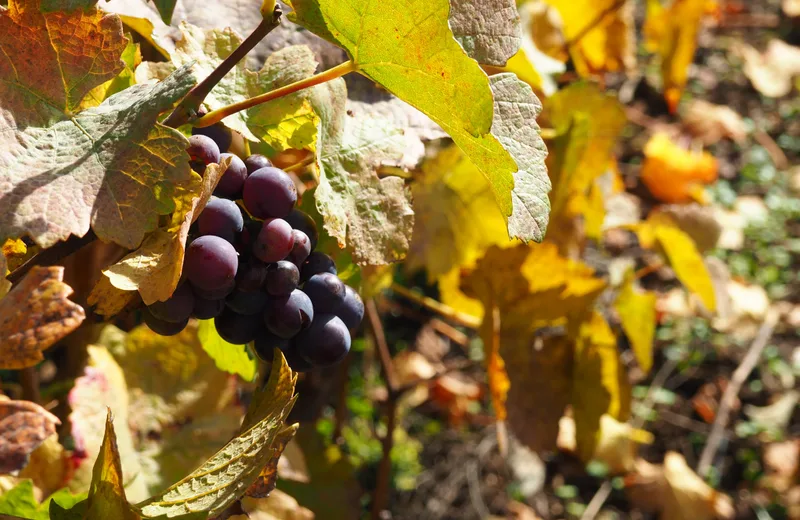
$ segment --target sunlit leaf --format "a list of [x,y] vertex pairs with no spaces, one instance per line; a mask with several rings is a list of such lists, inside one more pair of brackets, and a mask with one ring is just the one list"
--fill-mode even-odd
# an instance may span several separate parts
[[103,520],[111,518],[126,520],[138,520],[138,516],[126,499],[120,456],[117,446],[116,437],[112,420],[112,413],[109,409],[107,416],[103,441],[94,466],[91,485],[88,496],[88,508],[86,520]]
[[142,59],[140,45],[129,41],[121,55],[124,66],[123,70],[117,76],[94,88],[88,92],[81,102],[80,109],[84,109],[94,107],[99,105],[107,98],[135,84],[135,77],[134,72],[137,66],[141,63]]
[[256,377],[257,361],[249,352],[246,346],[230,344],[218,335],[213,320],[200,320],[197,334],[203,348],[214,361],[220,370],[238,375],[246,381],[251,381]]
[[74,330],[83,322],[85,315],[83,308],[67,298],[73,291],[68,285],[62,282],[64,267],[37,267],[32,268],[29,272],[0,302],[0,369],[20,369],[34,365],[43,359],[42,352]]
[[629,340],[639,366],[645,374],[649,373],[653,363],[653,341],[655,333],[656,315],[656,294],[652,292],[643,292],[635,286],[635,278],[629,275],[619,290],[614,306],[619,316],[622,327]]
[[[490,65],[503,66],[509,58],[515,54],[521,43],[519,21],[519,17],[515,0],[503,0],[499,2],[492,0],[452,0],[450,4],[449,23],[455,38],[470,57],[481,63]],[[475,15],[481,13],[480,17]]]
[[85,499],[85,495],[73,495],[67,489],[62,489],[47,497],[43,502],[39,503],[34,496],[34,486],[31,480],[25,480],[21,481],[12,489],[0,495],[0,515],[10,515],[31,520],[51,520],[50,512],[51,502],[55,502],[68,509],[81,500]]
[[[448,25],[449,0],[393,0],[379,4],[358,0],[343,2],[332,0],[294,0],[291,4],[295,11],[289,17],[315,33],[347,50],[360,72],[427,115],[447,132],[488,180],[503,216],[508,217],[518,210],[513,203],[514,174],[518,168],[513,158],[492,134],[494,103],[489,81],[476,62],[470,59],[456,42]],[[539,193],[526,193],[521,186],[518,196],[535,196]],[[542,217],[535,208],[525,208],[533,216]],[[529,240],[537,237],[528,235],[521,238]]]
[[641,180],[655,197],[664,202],[673,203],[686,203],[695,200],[703,200],[702,186],[716,181],[718,172],[718,163],[712,155],[706,152],[697,152],[685,149],[674,142],[666,134],[658,133],[652,136],[645,146],[644,151],[645,158],[641,170]]
[[413,223],[413,214],[403,179],[396,177],[378,178],[377,169],[385,160],[396,161],[403,157],[405,143],[401,129],[384,120],[352,115],[346,109],[346,86],[341,78],[315,88],[311,99],[321,120],[318,149],[318,163],[320,167],[320,182],[314,194],[317,208],[323,216],[327,232],[338,240],[340,248],[349,242],[355,262],[360,264],[379,265],[401,260],[405,255]]
[[626,70],[635,65],[635,40],[633,14],[634,3],[630,1],[608,0],[545,0],[559,11],[564,24],[564,33],[567,40],[573,43],[570,47],[570,53],[578,73],[584,76],[597,72]]
[[[195,471],[160,494],[140,504],[143,518],[153,518],[162,515],[175,516],[188,513],[207,512],[212,516],[223,511],[241,495],[256,479],[271,457],[273,444],[284,426],[284,421],[294,402],[294,383],[296,378],[290,370],[280,350],[276,349],[270,379],[263,389],[255,395],[244,423],[245,430],[227,444]],[[288,377],[292,385],[279,384]]]
[[618,420],[627,420],[630,413],[630,390],[627,380],[627,375],[619,357],[616,338],[604,317],[595,310],[580,326],[575,344],[572,395],[571,400],[576,429],[577,452],[587,462],[593,455],[600,436],[601,416],[607,414]]
[[0,431],[3,431],[3,436],[0,440],[0,474],[13,473],[18,471],[27,465],[31,453],[35,450],[49,437],[55,434],[56,427],[62,423],[58,418],[34,402],[9,400],[4,398],[0,400]]

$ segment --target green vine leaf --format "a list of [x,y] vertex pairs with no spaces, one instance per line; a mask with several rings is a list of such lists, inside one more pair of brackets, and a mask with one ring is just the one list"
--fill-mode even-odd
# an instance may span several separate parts
[[107,413],[104,439],[93,470],[93,475],[88,497],[88,508],[86,520],[102,520],[112,518],[124,520],[138,520],[138,516],[127,501],[123,484],[122,469],[110,408]]
[[86,494],[72,495],[67,488],[58,490],[41,503],[37,501],[34,495],[34,484],[29,478],[20,482],[13,488],[0,495],[0,515],[11,515],[32,520],[50,520],[49,510],[51,506],[51,502],[58,501],[61,506],[71,507],[80,501],[85,499]]
[[518,13],[516,0],[450,0],[449,24],[456,39],[468,55],[480,63],[496,66],[505,66],[508,59],[516,53],[521,45],[520,17]]
[[198,337],[203,348],[214,361],[220,370],[241,376],[246,381],[254,380],[257,368],[257,360],[250,355],[246,346],[230,344],[218,335],[213,320],[199,320]]
[[379,265],[401,260],[407,252],[413,225],[413,212],[403,180],[397,177],[378,178],[377,169],[386,161],[400,161],[404,154],[406,142],[402,130],[386,119],[358,116],[347,110],[347,96],[344,80],[338,79],[315,88],[312,95],[315,109],[321,119],[318,150],[318,163],[320,167],[320,182],[315,194],[317,208],[324,217],[325,229],[344,247],[348,240],[353,252],[353,258],[358,264]]
[[[0,120],[0,168],[0,240],[29,234],[41,247],[48,247],[73,235],[83,236],[92,228],[99,238],[133,249],[140,244],[146,233],[156,228],[159,216],[174,212],[174,194],[198,177],[189,168],[185,137],[175,130],[156,123],[157,116],[186,94],[196,81],[188,67],[180,69],[160,83],[153,85],[136,85],[114,95],[98,106],[69,116],[70,109],[81,100],[72,92],[57,105],[55,98],[34,104],[42,110],[48,105],[49,114],[31,112],[26,81],[36,81],[36,76],[23,78],[19,72],[16,77],[6,70],[7,62],[0,61],[0,77],[15,77],[14,82],[0,82],[0,109],[4,115]],[[5,34],[10,31],[7,11],[0,14],[0,47],[6,50]],[[98,24],[119,23],[116,17],[99,19]],[[81,74],[91,76],[91,68],[83,68]],[[102,62],[103,54],[91,57]],[[30,51],[11,48],[16,53]],[[28,42],[32,45],[44,42]]]
[[255,481],[272,456],[274,443],[285,427],[284,421],[293,405],[296,376],[292,373],[279,349],[275,349],[272,371],[268,382],[262,390],[256,393],[243,423],[242,432],[190,475],[168,488],[165,492],[140,504],[142,518],[152,518],[164,515],[171,517],[183,514],[206,512],[211,516],[218,514],[241,497]]
[[[489,80],[476,61],[470,58],[458,44],[448,24],[449,0],[388,0],[384,2],[368,2],[364,0],[293,0],[290,18],[325,39],[344,48],[348,53],[360,72],[427,115],[447,132],[487,179],[504,218],[524,209],[537,219],[542,220],[541,208],[515,205],[512,196],[518,166],[512,156],[491,132],[495,107]],[[511,222],[508,229],[512,237],[521,232],[529,233],[518,237],[526,240],[541,240],[532,227],[521,227]],[[520,187],[518,194],[529,187]]]

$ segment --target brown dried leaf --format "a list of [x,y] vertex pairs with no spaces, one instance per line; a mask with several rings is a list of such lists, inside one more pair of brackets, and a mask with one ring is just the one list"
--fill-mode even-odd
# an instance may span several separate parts
[[85,318],[84,309],[67,298],[74,290],[62,281],[64,268],[59,266],[52,267],[34,267],[8,295],[0,301],[0,369],[21,369],[34,365],[43,359],[42,352],[78,327]]
[[28,463],[30,454],[35,450],[49,437],[55,434],[56,426],[61,424],[58,418],[37,404],[27,401],[0,400],[0,446],[0,474],[15,472],[25,467]]
[[682,119],[684,125],[691,134],[702,141],[705,146],[714,144],[724,138],[729,138],[741,144],[746,138],[747,130],[745,122],[739,114],[729,107],[715,104],[702,100],[691,100],[688,105]]
[[245,493],[248,497],[263,498],[268,496],[275,488],[278,476],[278,467],[279,461],[287,444],[292,440],[299,427],[298,423],[288,426],[278,433],[271,448],[272,454],[267,465],[263,468],[253,484],[249,487]]

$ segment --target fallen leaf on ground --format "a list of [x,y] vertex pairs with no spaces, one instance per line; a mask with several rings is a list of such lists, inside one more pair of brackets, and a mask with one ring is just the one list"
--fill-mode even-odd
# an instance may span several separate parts
[[748,226],[764,224],[769,215],[769,211],[764,202],[763,198],[755,196],[740,196],[735,200],[733,209],[728,210],[718,206],[713,206],[714,215],[721,228],[721,234],[717,246],[722,249],[739,250],[743,248],[745,241],[744,231]]
[[64,267],[43,267],[35,266],[0,302],[0,369],[20,369],[33,366],[43,359],[42,351],[50,347],[79,326],[86,317],[82,307],[67,298],[73,291],[68,285],[62,282]]
[[790,423],[797,404],[800,402],[800,391],[792,390],[782,395],[769,405],[761,406],[745,405],[743,409],[744,413],[760,428],[766,431],[771,435],[776,436],[780,436],[784,435]]
[[763,480],[768,480],[768,483],[772,488],[781,493],[785,493],[795,484],[795,480],[800,474],[800,439],[792,439],[779,442],[774,442],[764,445],[762,455],[766,475],[762,479],[761,485],[764,484]]
[[471,404],[481,398],[482,392],[479,385],[463,376],[456,374],[446,374],[432,381],[429,392],[431,400],[446,412],[451,425],[460,425],[468,413]]
[[683,456],[675,452],[667,452],[662,466],[651,464],[642,459],[636,460],[634,471],[625,477],[626,491],[633,504],[647,511],[658,513],[660,520],[683,520],[687,519],[698,520],[733,519],[735,511],[730,497],[713,489],[700,478],[687,464]]
[[714,104],[703,100],[695,99],[688,103],[682,118],[683,124],[690,134],[702,141],[705,146],[713,145],[724,138],[728,138],[740,144],[747,138],[747,127],[742,117],[730,107]]
[[750,80],[754,88],[765,96],[775,98],[784,96],[790,93],[794,87],[793,82],[794,78],[800,74],[800,47],[793,46],[779,39],[773,39],[768,43],[767,48],[763,53],[744,43],[739,43],[734,49],[744,58],[744,73]]
[[57,425],[62,424],[58,418],[37,404],[27,401],[17,401],[0,398],[0,430],[3,434],[0,438],[0,474],[11,473],[21,470],[28,464],[30,455],[48,438],[55,434]]
[[[595,448],[589,459],[603,463],[612,475],[627,473],[633,469],[636,460],[639,444],[651,444],[654,439],[653,434],[644,430],[634,428],[628,423],[619,421],[607,414],[603,414],[600,419],[600,429]],[[571,416],[563,416],[559,422],[559,431],[557,444],[559,449],[576,454],[577,450],[575,422]]]
[[725,313],[721,314],[712,321],[712,326],[718,331],[732,335],[739,339],[746,340],[752,339],[765,318],[770,307],[770,300],[765,289],[758,284],[748,284],[734,280],[728,280],[724,286],[724,290],[727,294],[729,305]]
[[721,224],[717,220],[715,211],[716,207],[705,206],[697,203],[675,204],[658,206],[652,213],[667,216],[669,220],[684,232],[689,235],[700,253],[704,253],[717,246],[722,232]]
[[[258,498],[244,497],[241,501],[241,505],[246,514],[242,519],[257,520],[313,520],[315,517],[314,513],[308,509],[299,505],[297,500],[288,494],[280,490],[274,490],[268,497],[262,498]],[[229,520],[233,520],[239,517],[233,517]]]
[[716,159],[705,151],[699,153],[687,150],[679,146],[667,135],[663,133],[657,133],[651,137],[645,146],[644,151],[645,156],[641,171],[641,180],[658,200],[669,203],[685,203],[695,200],[703,200],[702,186],[716,182],[718,171],[718,165]]

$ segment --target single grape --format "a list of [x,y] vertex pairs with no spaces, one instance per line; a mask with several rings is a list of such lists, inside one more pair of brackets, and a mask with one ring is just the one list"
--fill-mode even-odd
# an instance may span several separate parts
[[194,305],[194,296],[190,284],[184,283],[175,290],[170,298],[162,302],[156,302],[147,307],[151,315],[159,320],[172,323],[179,323],[183,322],[189,318],[192,312]]
[[272,218],[264,221],[258,235],[254,241],[252,251],[255,257],[266,263],[272,263],[286,258],[291,251],[294,245],[294,238],[291,228],[286,221],[278,218]]
[[268,269],[268,265],[252,257],[248,262],[241,264],[237,273],[236,282],[236,288],[245,291],[256,291],[262,288],[266,279]]
[[265,156],[260,154],[252,154],[244,160],[247,170],[248,175],[262,168],[269,167],[273,166],[272,162]]
[[282,260],[268,266],[264,287],[271,296],[281,296],[288,295],[298,287],[299,279],[299,271],[296,265],[286,260]]
[[214,321],[217,332],[225,341],[234,344],[245,344],[253,341],[263,326],[260,320],[260,316],[246,316],[238,314],[231,310],[226,308],[220,316],[216,317]]
[[336,275],[337,271],[334,261],[331,257],[323,253],[315,251],[311,253],[307,259],[303,264],[301,268],[301,284],[303,284],[309,280],[314,275],[327,272]]
[[238,256],[233,246],[227,241],[222,238],[212,235],[206,235],[195,239],[189,246],[185,254],[184,270],[188,278],[195,287],[208,291],[221,290],[234,281],[238,265]]
[[217,123],[217,124],[201,128],[193,127],[191,131],[191,135],[201,135],[206,136],[212,139],[218,147],[220,152],[227,152],[230,147],[232,140],[232,135],[231,131],[221,123]]
[[241,211],[235,202],[227,199],[212,196],[198,218],[198,228],[201,235],[214,235],[222,238],[234,245],[237,235],[243,231],[244,222]]
[[225,299],[219,299],[213,300],[195,296],[194,306],[192,316],[199,319],[211,319],[220,315],[225,308]]
[[211,290],[200,288],[192,284],[192,288],[196,298],[201,298],[209,300],[223,300],[235,289],[235,280],[231,280],[221,287]]
[[311,250],[316,249],[319,237],[318,229],[312,217],[306,213],[296,208],[295,207],[285,219],[292,227],[294,229],[301,231],[306,234],[310,240]]
[[298,267],[301,267],[310,254],[312,249],[310,240],[305,233],[297,229],[293,229],[292,233],[294,237],[294,244],[292,249],[287,257],[287,259]]
[[230,157],[231,161],[228,167],[222,176],[214,192],[215,195],[222,197],[233,199],[237,199],[241,197],[242,190],[247,176],[247,170],[244,163],[238,156],[228,153],[221,153],[220,160]]
[[311,324],[314,318],[314,308],[311,301],[306,294],[299,290],[295,290],[289,295],[270,299],[264,314],[264,319],[268,330],[282,338],[289,339]]
[[268,302],[270,296],[261,291],[245,291],[236,289],[227,297],[225,302],[228,308],[239,314],[243,315],[250,316],[262,313]]
[[339,279],[337,275],[325,272],[313,276],[303,285],[303,290],[309,297],[313,304],[316,311],[320,313],[330,314],[334,314],[339,305],[344,302],[346,293],[346,285]]
[[261,219],[274,218],[283,218],[291,212],[297,200],[297,191],[294,183],[290,177],[283,171],[273,167],[266,167],[255,171],[246,179],[243,190],[243,199],[247,211],[254,216]]
[[257,356],[264,361],[272,362],[273,354],[275,347],[285,352],[285,351],[289,346],[289,340],[281,338],[273,334],[265,329],[261,329],[255,337],[254,345],[254,349]]
[[154,332],[163,336],[172,336],[181,332],[188,325],[188,318],[182,321],[183,322],[174,323],[161,320],[152,315],[146,308],[143,314],[143,318],[146,325]]
[[344,300],[335,308],[335,313],[345,324],[349,330],[353,331],[359,327],[364,315],[364,304],[359,294],[349,286],[345,286],[346,291]]
[[202,135],[193,135],[189,140],[189,145],[186,150],[190,156],[190,161],[194,169],[200,173],[204,171],[205,166],[211,163],[218,163],[220,158],[220,150],[216,143],[209,137]]
[[331,314],[322,314],[317,316],[310,326],[299,334],[294,342],[301,357],[313,365],[322,367],[334,365],[343,359],[350,350],[351,338],[347,327],[339,317]]

